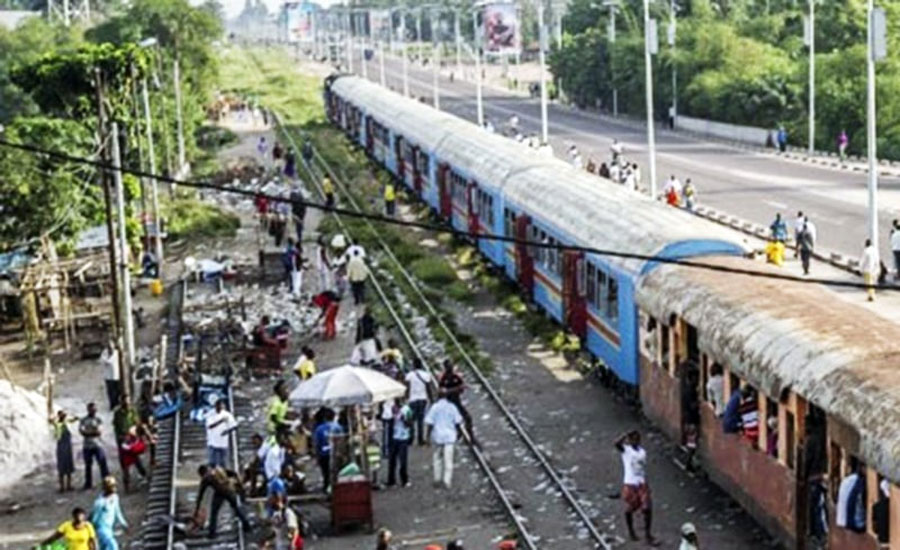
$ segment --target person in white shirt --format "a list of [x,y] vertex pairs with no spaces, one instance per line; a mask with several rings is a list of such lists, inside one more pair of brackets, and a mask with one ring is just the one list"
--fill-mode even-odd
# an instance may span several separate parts
[[621,179],[620,168],[617,163],[612,163],[609,168],[610,176],[610,180],[616,183],[621,183]]
[[806,231],[808,231],[813,241],[813,247],[817,239],[817,232],[815,224],[810,220],[808,216],[805,216],[804,219]]
[[868,301],[874,301],[875,293],[874,286],[878,278],[880,270],[880,263],[877,249],[872,244],[871,239],[866,239],[864,250],[859,261],[859,268],[867,288]]
[[721,417],[724,412],[725,405],[724,400],[724,379],[722,365],[713,364],[710,371],[710,377],[706,384],[707,398],[713,407],[717,417]]
[[893,223],[893,227],[890,236],[890,243],[894,261],[895,273],[896,273],[895,277],[900,280],[900,220],[894,218]]
[[622,156],[624,151],[623,145],[616,140],[618,139],[613,139],[610,149],[612,156],[612,164],[615,165],[619,164],[619,160]]
[[699,541],[696,529],[693,523],[688,522],[683,524],[681,527],[681,539],[679,547],[679,550],[699,550]]
[[552,147],[548,142],[544,142],[539,146],[538,150],[541,155],[545,157],[552,158],[554,155]]
[[205,419],[206,436],[208,455],[208,465],[211,467],[220,466],[226,468],[226,459],[229,447],[229,434],[237,428],[237,423],[233,415],[225,407],[225,399],[219,399],[215,405],[215,410],[209,413]]
[[409,401],[409,405],[413,413],[413,424],[418,442],[420,446],[425,445],[424,423],[425,411],[428,405],[430,398],[430,387],[435,382],[430,372],[426,370],[421,360],[416,357],[413,361],[412,369],[406,374],[405,379],[408,389]]
[[626,169],[624,180],[624,185],[628,190],[635,191],[637,188],[637,182],[636,175],[634,171],[630,169]]
[[665,184],[663,191],[664,195],[668,195],[670,191],[674,191],[679,197],[681,197],[683,189],[681,182],[677,178],[673,173]]
[[365,263],[365,259],[366,255],[363,247],[355,244],[350,246],[345,254],[347,259],[346,264],[347,277],[350,283],[355,305],[359,305],[364,303],[365,295],[365,282],[368,276],[368,269]]
[[641,445],[641,436],[637,430],[633,430],[619,437],[614,444],[621,456],[624,471],[622,497],[625,504],[625,514],[626,522],[631,539],[635,541],[639,540],[633,526],[633,514],[638,511],[642,512],[644,519],[645,536],[647,543],[653,546],[658,546],[659,542],[651,534],[652,520],[652,506],[650,489],[646,479],[645,470],[647,458],[646,451]]
[[442,392],[438,401],[431,406],[426,415],[424,422],[428,427],[430,443],[434,446],[433,455],[433,464],[434,486],[437,487],[441,485],[449,489],[452,482],[454,447],[458,434],[458,427],[463,423],[463,418],[457,407],[447,399],[446,395]]
[[262,461],[263,465],[263,472],[267,482],[280,475],[285,459],[286,453],[280,436],[273,435],[268,437],[258,451],[258,455]]
[[100,359],[101,364],[104,370],[104,378],[107,397],[109,401],[111,411],[119,404],[120,382],[120,368],[118,351],[113,340],[109,340],[106,348],[102,351]]

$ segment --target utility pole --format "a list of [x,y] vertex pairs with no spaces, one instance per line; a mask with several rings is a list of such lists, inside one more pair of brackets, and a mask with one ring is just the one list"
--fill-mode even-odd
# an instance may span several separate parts
[[[118,352],[120,373],[124,372],[124,355],[122,351],[119,297],[118,268],[116,257],[116,244],[111,192],[107,172],[104,170],[99,173],[103,190],[108,240],[107,246],[109,258],[111,289],[110,297],[112,304],[111,332]],[[102,162],[107,161],[109,156],[106,141],[108,137],[106,130],[105,93],[105,86],[100,69],[95,67],[94,72],[95,89],[98,121],[98,134],[101,147],[100,152]],[[120,376],[123,392],[127,394],[127,382],[124,376]]]
[[[178,161],[177,171],[180,175],[186,164],[186,159],[184,133],[184,129],[182,107],[182,99],[180,79],[180,69],[177,53],[173,65],[173,76],[176,106],[176,114]],[[171,184],[171,191],[174,196],[175,184]]]
[[158,181],[155,176],[156,174],[156,163],[152,124],[152,120],[147,83],[145,77],[142,82],[142,94],[148,146],[149,168],[149,172],[151,175],[151,187],[152,205],[154,214],[155,236],[155,253],[159,267],[161,277],[163,263],[162,232],[160,211],[158,197]]
[[808,0],[808,6],[809,10],[806,31],[806,36],[809,53],[808,114],[808,156],[813,157],[815,149],[815,13],[814,9],[815,5],[815,0]]
[[383,39],[380,43],[379,51],[380,69],[380,83],[382,87],[386,87],[385,59],[385,45]]
[[416,40],[418,44],[419,50],[419,54],[420,64],[424,64],[425,59],[422,51],[423,45],[421,25],[422,16],[422,12],[421,8],[417,11],[416,24]]
[[653,106],[652,61],[652,54],[658,52],[658,38],[656,30],[656,21],[649,18],[649,0],[643,0],[644,18],[645,45],[644,49],[645,67],[646,105],[648,152],[648,156],[650,179],[650,196],[655,201],[657,192],[656,169],[656,161]]
[[547,35],[544,20],[544,0],[537,0],[537,10],[539,30],[539,54],[540,76],[541,123],[542,137],[542,144],[548,143],[548,104],[546,74],[546,69],[545,50],[547,43]]
[[121,291],[123,300],[121,314],[124,333],[125,350],[127,354],[127,360],[122,363],[121,379],[127,395],[130,391],[130,373],[135,361],[135,348],[131,293],[129,262],[128,263],[129,250],[125,224],[124,190],[122,180],[118,125],[114,120],[111,125],[113,177],[115,186],[120,251],[119,258],[120,277],[122,282]]

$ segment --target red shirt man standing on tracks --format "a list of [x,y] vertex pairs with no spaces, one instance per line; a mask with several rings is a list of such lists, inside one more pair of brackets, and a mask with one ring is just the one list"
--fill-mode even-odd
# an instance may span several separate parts
[[639,510],[643,513],[644,520],[645,536],[647,543],[653,546],[658,546],[659,542],[651,535],[652,517],[652,505],[650,489],[645,477],[646,451],[641,445],[640,433],[635,429],[617,438],[614,444],[621,455],[624,471],[622,497],[625,503],[625,514],[626,522],[631,540],[640,540],[634,529],[633,514]]

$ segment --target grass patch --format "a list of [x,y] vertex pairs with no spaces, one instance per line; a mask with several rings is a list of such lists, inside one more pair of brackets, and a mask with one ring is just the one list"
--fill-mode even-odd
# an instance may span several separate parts
[[458,280],[457,274],[451,266],[442,258],[430,256],[419,259],[413,262],[411,266],[412,273],[419,279],[425,283],[432,286],[437,286],[450,285]]
[[165,219],[170,220],[168,226],[168,234],[172,239],[197,238],[226,238],[235,236],[240,225],[240,220],[238,216],[192,197],[180,197],[162,205],[162,213]]

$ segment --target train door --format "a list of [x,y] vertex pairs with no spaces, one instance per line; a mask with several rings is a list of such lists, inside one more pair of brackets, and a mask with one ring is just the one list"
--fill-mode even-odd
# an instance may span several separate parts
[[583,252],[567,250],[562,253],[563,267],[563,311],[567,326],[580,338],[584,339],[587,334],[587,311],[584,272],[585,271]]
[[452,196],[451,183],[449,175],[449,165],[446,163],[440,163],[438,169],[438,180],[440,195],[440,213],[443,218],[449,220],[452,215]]
[[470,180],[469,184],[467,187],[467,229],[470,234],[475,235],[479,233],[479,222],[478,217],[480,204],[478,200],[478,187],[474,180]]
[[417,194],[421,195],[422,189],[422,175],[420,169],[420,157],[423,153],[419,147],[415,146],[413,149],[413,186]]
[[396,158],[397,174],[401,181],[404,181],[405,175],[405,160],[403,157],[403,137],[398,135],[395,140],[395,154]]
[[370,117],[366,117],[366,124],[365,128],[366,140],[366,149],[367,153],[371,156],[374,150],[374,120]]
[[[826,529],[825,524],[821,519],[822,514],[817,512],[828,498],[825,482],[828,478],[828,426],[827,417],[823,410],[808,402],[808,408],[805,415],[801,415],[802,410],[796,410],[797,417],[789,411],[785,415],[784,427],[787,441],[786,460],[789,467],[793,466],[795,470],[795,500],[796,550],[803,550],[816,547],[815,539]],[[799,425],[799,429],[795,431],[795,423]],[[814,505],[821,502],[820,506]]]
[[534,277],[534,262],[531,249],[527,244],[524,244],[529,238],[530,217],[522,213],[516,219],[516,238],[518,242],[516,244],[516,255],[518,282],[529,298],[533,297]]

